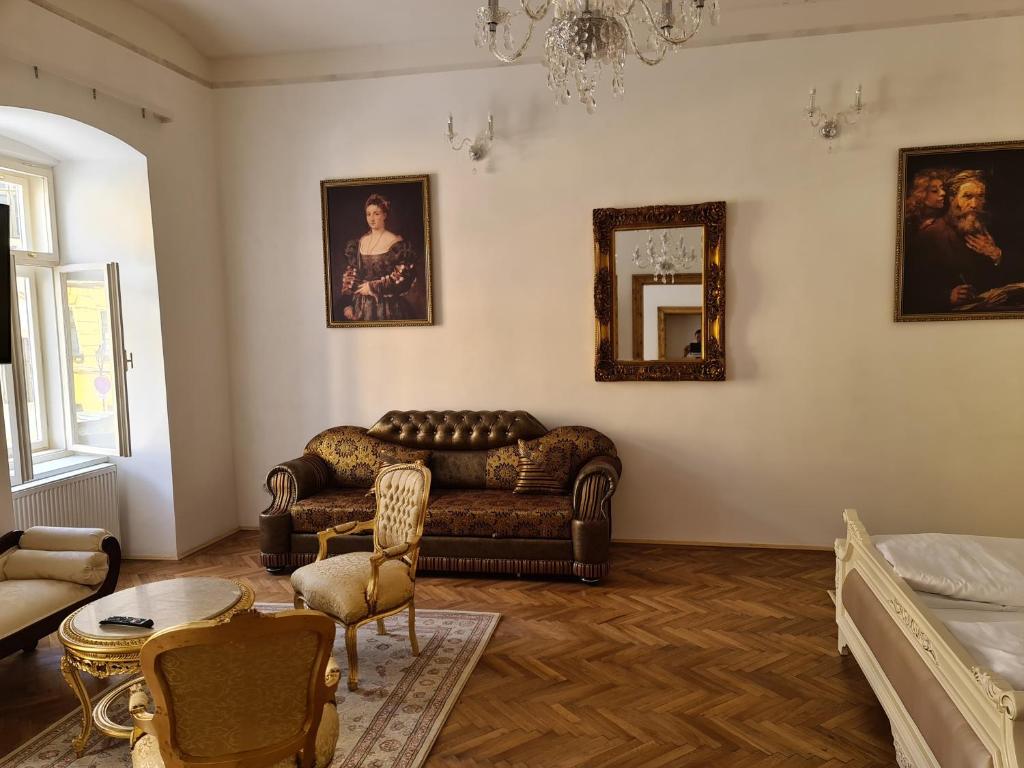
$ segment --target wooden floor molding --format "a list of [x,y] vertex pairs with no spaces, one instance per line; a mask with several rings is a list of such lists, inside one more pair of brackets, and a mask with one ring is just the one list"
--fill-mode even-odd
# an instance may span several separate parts
[[[418,607],[500,611],[504,618],[441,733],[427,764],[430,768],[607,768],[707,766],[795,768],[861,768],[896,765],[888,722],[853,658],[837,656],[832,604],[826,591],[834,579],[834,557],[824,552],[753,549],[698,549],[616,544],[610,578],[595,587],[568,580],[423,576],[417,582]],[[60,648],[52,635],[31,655],[17,654],[0,661],[0,756],[74,708],[75,701],[58,674]],[[251,581],[259,601],[292,602],[289,577],[268,575],[258,564],[258,534],[243,531],[179,562],[125,562],[119,588],[183,575],[240,577]]]

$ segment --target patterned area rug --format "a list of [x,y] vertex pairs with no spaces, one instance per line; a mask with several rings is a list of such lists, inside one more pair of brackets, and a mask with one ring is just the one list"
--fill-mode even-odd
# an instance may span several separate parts
[[[388,635],[378,637],[374,623],[359,629],[360,687],[353,693],[346,688],[347,667],[343,633],[339,632],[335,644],[335,656],[343,672],[337,695],[341,735],[331,768],[416,768],[422,766],[450,711],[483,652],[499,620],[501,614],[454,611],[417,610],[416,624],[421,650],[419,658],[410,656],[406,612],[386,620]],[[70,744],[80,729],[79,714],[76,710],[0,760],[0,768],[118,768],[131,765],[128,743],[94,734],[83,757],[77,760]],[[257,604],[258,609],[269,612],[291,608],[285,604]],[[128,722],[127,702],[118,702],[123,709],[117,721]]]

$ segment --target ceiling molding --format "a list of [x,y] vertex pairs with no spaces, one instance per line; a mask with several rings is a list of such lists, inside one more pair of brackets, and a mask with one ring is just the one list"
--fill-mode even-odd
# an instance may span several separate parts
[[213,88],[215,84],[210,80],[146,49],[47,0],[27,0],[36,6],[130,51],[179,75],[207,88]]
[[[369,46],[328,51],[211,59],[211,77],[204,77],[48,0],[27,0],[33,4],[210,90],[337,82],[505,67],[488,54],[448,39],[432,39],[410,44]],[[923,6],[927,11],[908,9],[888,0],[858,0],[856,6],[805,4],[750,8],[736,14],[727,25],[712,29],[686,46],[690,48],[730,45],[802,37],[810,37],[1024,16],[1024,0],[977,0],[972,12],[949,11],[960,3],[943,0]],[[540,53],[520,59],[516,65],[540,64]],[[851,22],[858,14],[868,20]]]

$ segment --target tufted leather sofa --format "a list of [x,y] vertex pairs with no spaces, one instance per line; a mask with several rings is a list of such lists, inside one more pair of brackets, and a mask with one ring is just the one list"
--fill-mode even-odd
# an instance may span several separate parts
[[[316,559],[318,531],[341,523],[373,518],[375,503],[369,492],[378,470],[390,462],[426,461],[432,472],[432,487],[419,560],[419,570],[530,575],[573,575],[588,581],[601,579],[608,573],[611,502],[622,469],[613,442],[598,431],[585,427],[560,427],[550,431],[526,411],[390,411],[368,429],[350,426],[333,427],[312,438],[299,458],[275,466],[267,476],[267,490],[274,499],[260,517],[262,563],[271,573],[303,565]],[[520,439],[559,452],[566,458],[569,475],[563,494],[515,493],[519,458],[517,444]],[[332,538],[330,553],[372,549],[372,540],[362,535]]]

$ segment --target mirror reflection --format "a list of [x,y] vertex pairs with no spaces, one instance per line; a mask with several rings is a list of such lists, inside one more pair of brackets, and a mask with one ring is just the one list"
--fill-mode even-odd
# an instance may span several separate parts
[[704,227],[668,227],[664,228],[615,230],[613,238],[616,284],[616,359],[631,361],[674,360],[700,360],[703,356],[701,337],[703,333],[703,279]]

